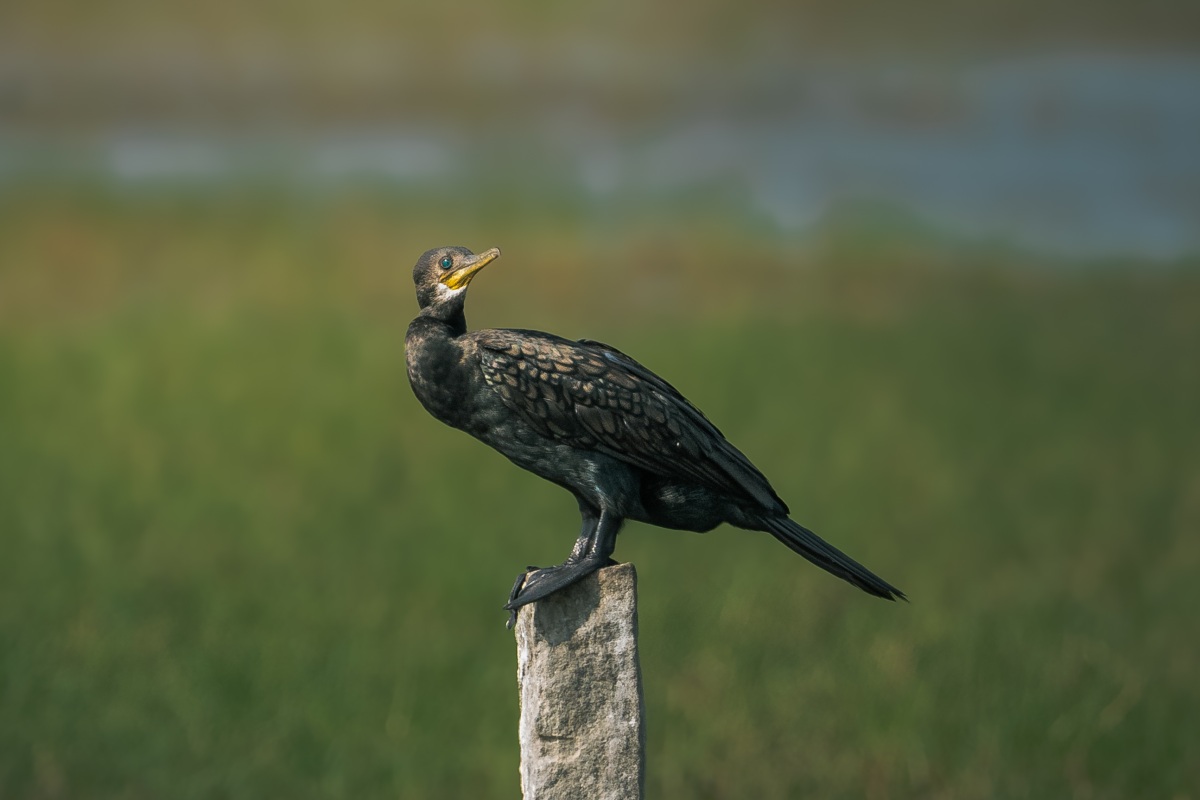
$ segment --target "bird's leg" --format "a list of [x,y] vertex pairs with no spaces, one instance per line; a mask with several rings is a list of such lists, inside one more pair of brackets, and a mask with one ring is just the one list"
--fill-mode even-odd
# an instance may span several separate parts
[[[573,563],[583,560],[591,548],[591,544],[599,521],[599,515],[591,506],[580,499],[579,506],[581,517],[581,532],[566,563]],[[506,625],[509,630],[515,625],[518,608],[525,603],[515,603],[531,574],[540,570],[537,566],[530,565],[521,573],[516,578],[504,608],[510,612]]]
[[600,568],[613,563],[610,557],[615,547],[616,536],[624,519],[612,512],[602,511],[598,517],[584,510],[583,528],[571,554],[564,563],[558,566],[545,568],[531,568],[517,579],[505,608],[511,612],[509,628],[515,620],[516,610],[522,606],[543,598],[575,582]]

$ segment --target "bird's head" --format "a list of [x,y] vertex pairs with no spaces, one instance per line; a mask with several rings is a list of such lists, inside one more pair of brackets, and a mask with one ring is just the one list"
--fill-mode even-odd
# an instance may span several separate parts
[[413,275],[419,305],[421,309],[443,305],[451,305],[461,308],[466,289],[474,276],[484,267],[500,256],[500,249],[493,248],[477,255],[463,247],[441,247],[426,251],[418,260],[414,268]]

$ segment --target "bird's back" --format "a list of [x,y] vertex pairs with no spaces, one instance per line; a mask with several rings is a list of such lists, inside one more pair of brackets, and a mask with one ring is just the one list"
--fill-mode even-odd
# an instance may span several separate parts
[[574,341],[542,332],[516,329],[492,329],[468,333],[486,382],[508,407],[549,442],[600,452],[657,475],[690,482],[757,506],[773,514],[787,514],[787,508],[758,469],[722,435],[720,431],[673,386],[640,363],[611,346],[589,340]]

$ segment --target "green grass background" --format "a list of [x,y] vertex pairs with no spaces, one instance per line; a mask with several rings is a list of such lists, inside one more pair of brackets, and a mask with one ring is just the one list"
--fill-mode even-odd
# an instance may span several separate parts
[[50,190],[5,197],[0,221],[0,797],[517,797],[515,646],[499,606],[523,565],[561,561],[577,532],[573,500],[423,412],[406,386],[402,334],[415,309],[409,273],[416,256],[430,245],[502,246],[506,255],[472,285],[471,325],[537,327],[609,341],[673,380],[764,470],[801,520],[909,593],[911,604],[879,603],[792,556],[766,536],[724,528],[702,537],[629,524],[616,553],[639,567],[649,798],[1191,797],[1200,785],[1200,641],[1195,634],[1200,572],[1200,279],[1194,265],[1041,265],[997,248],[953,248],[882,223],[795,243],[695,212],[614,234],[573,211],[354,196],[312,204],[275,197],[117,196]]

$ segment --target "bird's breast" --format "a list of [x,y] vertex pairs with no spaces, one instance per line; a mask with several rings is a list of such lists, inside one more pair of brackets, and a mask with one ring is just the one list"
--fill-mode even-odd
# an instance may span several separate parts
[[416,336],[410,331],[406,344],[406,361],[408,377],[415,395],[424,407],[435,417],[446,424],[459,428],[467,427],[471,406],[471,383],[468,366],[464,362],[462,348],[450,338]]

